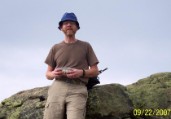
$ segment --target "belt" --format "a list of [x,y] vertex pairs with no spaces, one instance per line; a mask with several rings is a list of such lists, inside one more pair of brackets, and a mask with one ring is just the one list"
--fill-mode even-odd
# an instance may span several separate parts
[[56,79],[56,80],[65,82],[71,84],[84,85],[86,85],[84,82],[77,78],[78,79],[65,78],[58,78],[60,79]]

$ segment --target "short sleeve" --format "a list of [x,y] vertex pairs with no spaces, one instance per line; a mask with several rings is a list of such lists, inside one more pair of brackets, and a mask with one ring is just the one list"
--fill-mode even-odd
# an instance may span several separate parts
[[99,63],[99,60],[98,60],[94,51],[91,45],[88,43],[88,47],[87,56],[88,65],[91,66]]
[[56,66],[56,63],[54,59],[55,53],[54,48],[53,46],[49,52],[48,56],[46,57],[45,62],[47,64],[53,68],[57,67]]

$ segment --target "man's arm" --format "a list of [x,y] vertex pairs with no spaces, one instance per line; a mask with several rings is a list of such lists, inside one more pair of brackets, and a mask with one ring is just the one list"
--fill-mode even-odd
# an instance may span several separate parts
[[87,70],[85,70],[85,74],[84,77],[95,77],[99,74],[99,70],[98,69],[97,64],[94,65],[89,67],[91,68]]
[[[73,69],[70,71],[66,73],[66,76],[69,78],[74,78],[87,77],[87,78],[90,77],[96,77],[99,73],[98,69],[97,64],[94,65],[89,67],[91,68],[83,71],[83,69]],[[84,73],[84,77],[83,75]]]

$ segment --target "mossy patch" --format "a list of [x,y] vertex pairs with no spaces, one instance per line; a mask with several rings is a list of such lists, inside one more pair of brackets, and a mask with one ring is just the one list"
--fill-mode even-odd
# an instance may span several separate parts
[[155,74],[143,79],[142,79],[135,83],[131,85],[127,86],[127,88],[129,92],[130,97],[133,102],[135,108],[153,109],[164,108],[168,108],[168,107],[170,104],[169,99],[170,101],[171,96],[167,95],[170,93],[171,87],[171,73],[157,73],[159,74]]

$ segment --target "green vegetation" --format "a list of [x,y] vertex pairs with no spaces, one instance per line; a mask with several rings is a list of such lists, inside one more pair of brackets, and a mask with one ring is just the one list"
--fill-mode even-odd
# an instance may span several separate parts
[[146,109],[150,109],[169,108],[170,104],[169,100],[171,99],[170,93],[171,89],[171,73],[157,73],[159,74],[155,74],[148,77],[140,80],[137,82],[131,85],[127,86],[128,91],[131,99],[135,108]]

